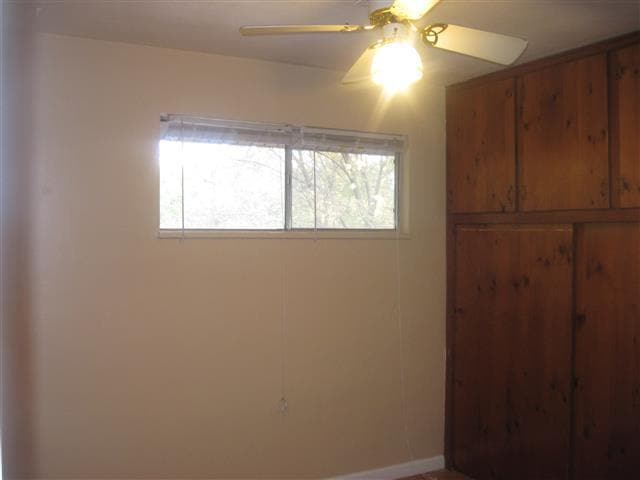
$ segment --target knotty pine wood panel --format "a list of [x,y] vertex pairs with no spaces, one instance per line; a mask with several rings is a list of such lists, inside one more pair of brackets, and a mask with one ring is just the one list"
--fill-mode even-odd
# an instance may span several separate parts
[[453,463],[457,470],[478,480],[511,479],[567,479],[569,459],[572,319],[572,226],[460,226],[456,232],[456,250],[453,382]]
[[599,54],[526,74],[518,79],[518,109],[519,195],[521,210],[592,209],[609,207],[608,119],[607,106],[607,63],[605,54]]
[[447,104],[448,203],[450,212],[498,212],[513,211],[515,207],[515,79],[507,79],[477,87],[448,93]]
[[576,341],[575,446],[575,480],[616,480],[637,478],[640,468],[640,224],[591,224],[579,227],[577,232],[576,317]]
[[611,52],[609,59],[610,116],[611,124],[611,147],[612,205],[618,207],[640,207],[640,44],[636,44]]

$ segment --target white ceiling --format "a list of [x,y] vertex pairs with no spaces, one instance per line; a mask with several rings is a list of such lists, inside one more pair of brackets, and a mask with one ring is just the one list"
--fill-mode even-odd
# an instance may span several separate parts
[[[314,66],[337,70],[347,70],[365,48],[377,38],[378,33],[296,35],[245,38],[239,35],[238,28],[243,25],[270,24],[340,23],[367,24],[368,11],[392,2],[356,0],[97,0],[40,0],[38,4],[37,27],[38,31],[101,39]],[[528,39],[529,45],[518,64],[631,31],[640,29],[640,0],[443,0],[420,23],[449,23],[487,30]],[[502,68],[484,61],[424,47],[422,53],[427,80],[435,84],[448,85]]]

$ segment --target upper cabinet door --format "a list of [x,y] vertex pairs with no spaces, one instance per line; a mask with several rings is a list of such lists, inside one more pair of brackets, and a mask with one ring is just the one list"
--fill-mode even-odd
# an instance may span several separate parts
[[467,89],[447,92],[447,109],[448,203],[450,212],[503,212],[515,210],[515,110],[514,79],[508,79]]
[[607,67],[606,56],[602,54],[565,63],[527,74],[519,79],[518,88],[519,105],[518,114],[519,184],[520,208],[525,211],[538,210],[609,208],[607,82]]
[[636,44],[611,53],[609,66],[610,90],[611,146],[612,184],[612,202],[614,207],[640,207],[640,45]]

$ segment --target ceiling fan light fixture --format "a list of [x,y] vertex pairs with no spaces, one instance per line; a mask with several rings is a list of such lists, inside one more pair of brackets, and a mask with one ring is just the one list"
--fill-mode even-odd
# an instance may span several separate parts
[[383,87],[387,93],[392,94],[406,90],[412,84],[419,80],[423,77],[423,68],[421,59],[418,53],[411,43],[404,41],[394,41],[385,43],[376,49],[372,62],[371,71],[373,82]]
[[395,0],[391,8],[391,12],[397,17],[411,20],[415,20],[419,19],[427,13],[439,0]]
[[372,81],[383,86],[388,93],[394,93],[404,89],[423,77],[423,67],[420,57],[414,46],[418,40],[429,47],[464,55],[503,65],[510,65],[518,59],[527,47],[527,41],[520,38],[456,25],[441,23],[434,23],[427,25],[415,25],[412,21],[420,19],[438,4],[440,0],[395,0],[392,5],[375,10],[369,14],[369,25],[352,25],[347,23],[332,25],[281,25],[245,26],[240,28],[240,33],[244,36],[312,33],[317,34],[356,34],[360,32],[381,31],[382,38],[369,46],[347,72],[342,81],[344,85]]

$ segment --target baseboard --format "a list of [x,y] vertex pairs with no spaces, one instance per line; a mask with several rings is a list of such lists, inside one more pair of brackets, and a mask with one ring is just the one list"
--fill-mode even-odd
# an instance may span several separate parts
[[335,477],[331,480],[345,480],[349,479],[372,480],[393,480],[433,471],[440,470],[445,468],[445,462],[443,454],[430,458],[422,459],[400,464],[393,465],[371,470],[365,471]]

